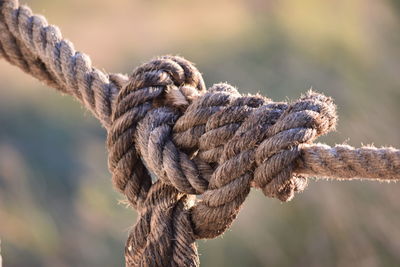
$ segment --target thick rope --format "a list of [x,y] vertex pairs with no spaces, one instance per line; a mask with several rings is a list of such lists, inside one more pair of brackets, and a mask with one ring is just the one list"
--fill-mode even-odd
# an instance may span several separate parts
[[113,108],[113,103],[122,85],[126,83],[127,79],[126,75],[116,74],[106,74],[97,69],[92,66],[90,58],[85,54],[75,51],[72,43],[67,40],[63,39],[59,29],[55,26],[49,25],[44,17],[39,15],[33,15],[29,7],[25,6],[19,6],[18,0],[0,0],[0,37],[1,41],[0,48],[0,56],[12,64],[18,67],[29,74],[50,86],[64,93],[72,95],[84,104],[100,121],[107,129],[110,125],[110,119]]
[[231,225],[252,187],[260,188],[266,196],[286,201],[292,199],[295,193],[303,190],[307,184],[307,176],[336,179],[347,179],[400,180],[400,150],[389,148],[362,147],[358,149],[343,145],[331,146],[311,143],[318,137],[334,129],[337,119],[335,106],[330,98],[311,91],[293,103],[275,102],[259,95],[242,95],[229,84],[217,84],[206,90],[201,74],[189,61],[179,57],[167,56],[157,58],[137,68],[128,79],[126,75],[104,73],[92,67],[88,56],[75,51],[71,43],[63,39],[57,27],[48,25],[43,17],[32,14],[28,7],[22,6],[15,0],[0,0],[0,54],[2,58],[59,91],[72,95],[83,103],[101,122],[108,132],[109,167],[112,173],[114,186],[124,194],[139,214],[139,219],[129,234],[125,252],[127,266],[199,266],[195,239],[218,237]]

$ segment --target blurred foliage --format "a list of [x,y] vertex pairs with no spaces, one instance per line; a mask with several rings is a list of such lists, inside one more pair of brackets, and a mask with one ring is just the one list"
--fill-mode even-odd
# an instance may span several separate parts
[[[294,99],[311,87],[336,99],[340,119],[337,131],[320,140],[331,144],[344,142],[357,146],[367,144],[400,146],[400,5],[398,0],[375,1],[369,0],[238,1],[122,0],[118,1],[72,0],[32,0],[27,2],[36,13],[43,13],[51,23],[59,25],[65,37],[73,41],[76,48],[89,54],[95,64],[114,72],[130,72],[132,68],[154,56],[164,54],[180,54],[197,63],[208,85],[220,81],[227,81],[239,87],[242,92],[259,92],[276,100]],[[112,189],[106,158],[105,132],[87,111],[69,97],[63,97],[2,61],[0,65],[0,205],[0,224],[1,250],[5,266],[123,266],[123,245],[129,229],[137,214],[118,202],[124,198]],[[288,204],[268,199],[254,189],[231,230],[216,240],[198,241],[203,266],[398,266],[400,262],[400,188],[395,184],[367,182],[323,182],[311,182],[309,188]]]

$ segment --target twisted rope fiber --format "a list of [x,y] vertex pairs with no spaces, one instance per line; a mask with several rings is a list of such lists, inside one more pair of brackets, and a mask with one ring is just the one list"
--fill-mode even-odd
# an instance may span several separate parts
[[259,95],[242,95],[233,87],[225,83],[217,84],[206,90],[201,74],[189,61],[179,57],[167,56],[157,58],[139,67],[129,76],[104,73],[92,67],[89,57],[75,50],[70,42],[63,39],[57,27],[48,25],[44,17],[33,15],[28,7],[22,6],[15,0],[0,0],[0,56],[51,87],[75,97],[97,117],[108,132],[109,167],[112,173],[114,186],[124,194],[139,214],[139,219],[130,232],[126,245],[125,256],[127,266],[199,266],[199,260],[195,244],[196,239],[213,238],[222,234],[231,224],[236,217],[251,187],[261,188],[266,196],[286,201],[292,199],[295,192],[301,191],[307,186],[307,176],[341,179],[364,178],[378,180],[400,180],[400,151],[393,148],[362,147],[357,149],[346,145],[329,146],[311,143],[318,137],[334,129],[337,119],[335,106],[330,98],[311,91],[292,103],[276,102]]

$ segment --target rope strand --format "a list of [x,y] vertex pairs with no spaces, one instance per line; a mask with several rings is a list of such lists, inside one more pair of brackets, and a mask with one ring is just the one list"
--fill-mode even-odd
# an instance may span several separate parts
[[302,146],[302,155],[299,159],[295,172],[305,176],[313,176],[337,179],[364,179],[390,181],[396,180],[400,180],[400,150],[390,147],[380,148],[376,148],[372,146],[367,146],[359,148],[355,148],[347,145],[336,145],[334,148],[324,144],[313,144]]

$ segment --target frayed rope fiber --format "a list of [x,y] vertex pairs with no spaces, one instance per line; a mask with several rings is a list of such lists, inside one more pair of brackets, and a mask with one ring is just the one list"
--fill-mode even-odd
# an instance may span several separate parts
[[219,236],[232,224],[252,187],[260,188],[266,196],[285,201],[291,200],[296,192],[302,191],[307,186],[307,177],[346,179],[360,178],[378,180],[400,180],[400,151],[393,148],[362,147],[357,149],[346,145],[329,146],[322,144],[312,144],[316,138],[334,129],[337,121],[336,108],[331,98],[311,91],[292,103],[276,102],[259,95],[242,95],[233,87],[225,83],[216,84],[207,90],[201,75],[192,63],[180,57],[170,56],[159,57],[139,67],[129,76],[105,73],[93,67],[88,56],[75,50],[71,42],[63,39],[57,27],[48,25],[45,18],[33,14],[28,7],[22,6],[15,0],[0,0],[0,57],[57,90],[75,97],[98,118],[108,133],[109,168],[112,173],[114,186],[125,195],[130,203],[139,213],[139,218],[129,235],[125,250],[126,266],[199,266],[199,258],[194,240]]

